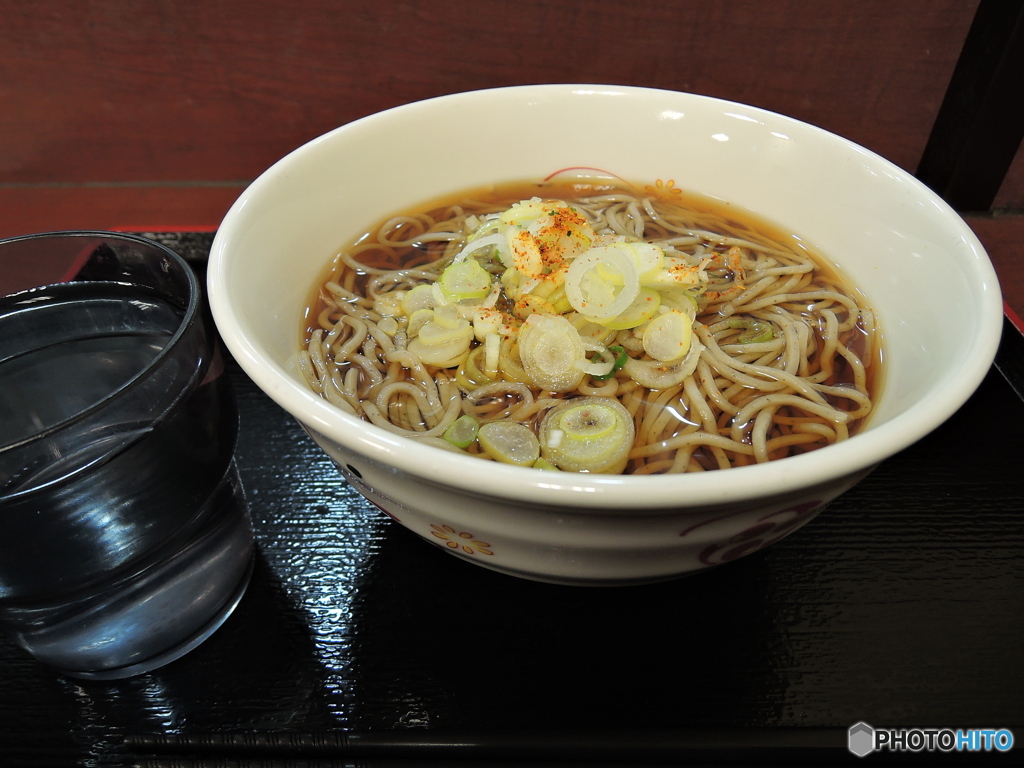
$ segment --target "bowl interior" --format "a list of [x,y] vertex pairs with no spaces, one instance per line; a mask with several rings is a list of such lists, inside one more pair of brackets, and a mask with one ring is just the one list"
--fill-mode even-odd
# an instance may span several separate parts
[[[383,217],[443,195],[496,182],[543,178],[566,167],[596,167],[635,182],[667,181],[749,211],[798,235],[835,264],[863,291],[878,314],[883,332],[885,374],[878,406],[864,432],[848,442],[777,463],[781,476],[762,467],[744,468],[745,487],[716,493],[756,495],[779,481],[807,483],[870,466],[932,430],[964,402],[989,368],[998,339],[1002,304],[989,258],[965,223],[935,195],[903,171],[865,149],[819,129],[751,107],[688,94],[633,88],[565,85],[520,87],[461,94],[407,105],[346,125],[309,143],[274,165],[241,196],[223,221],[211,252],[210,295],[217,323],[230,350],[259,386],[300,420],[330,437],[416,473],[429,473],[457,458],[440,451],[400,452],[400,438],[357,424],[307,390],[294,364],[302,310],[318,274],[341,245]],[[522,486],[527,470],[504,467],[496,480]],[[641,478],[588,478],[585,482],[622,488]],[[707,478],[687,478],[696,495],[715,493]]]

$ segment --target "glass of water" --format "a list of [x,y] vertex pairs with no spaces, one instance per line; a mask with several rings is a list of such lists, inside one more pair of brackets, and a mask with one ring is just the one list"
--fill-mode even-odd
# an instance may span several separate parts
[[[187,653],[219,627],[242,597],[252,569],[254,547],[250,520],[233,461],[238,415],[195,273],[177,254],[157,243],[127,234],[64,231],[0,241],[0,314],[0,629],[39,660],[75,677],[112,680],[149,671]],[[33,278],[17,278],[27,267],[46,274],[47,285],[30,287]]]

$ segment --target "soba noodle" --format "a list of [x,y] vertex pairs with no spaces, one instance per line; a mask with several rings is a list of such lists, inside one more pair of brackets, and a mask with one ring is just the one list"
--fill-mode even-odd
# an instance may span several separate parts
[[[505,186],[389,219],[340,252],[317,289],[297,360],[310,387],[333,404],[384,429],[435,446],[499,460],[550,469],[647,474],[722,469],[788,457],[847,439],[870,412],[879,359],[875,319],[860,295],[819,258],[761,222],[753,222],[662,185],[641,189],[599,182]],[[629,444],[615,449],[588,448],[613,435]],[[597,452],[581,464],[566,455],[574,450]],[[653,251],[629,243],[655,243]]]

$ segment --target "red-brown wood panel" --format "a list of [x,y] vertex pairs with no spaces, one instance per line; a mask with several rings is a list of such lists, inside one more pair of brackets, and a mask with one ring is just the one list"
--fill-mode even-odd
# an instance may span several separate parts
[[[993,203],[993,208],[1014,210],[1019,211],[1024,210],[1024,144],[1016,154],[1013,162],[999,190]],[[1024,259],[1024,253],[1020,258]]]
[[199,230],[216,227],[228,209],[244,188],[240,185],[138,186],[134,185],[106,186],[56,185],[6,188],[0,184],[0,238],[40,232],[78,229],[97,230],[123,229],[135,231]]
[[978,0],[714,0],[636,3],[533,0],[436,0],[432,3],[310,0],[276,3],[247,0],[33,0],[0,0],[0,185],[101,182],[238,181],[251,179],[282,154],[336,125],[397,104],[456,91],[533,82],[604,82],[681,89],[748,102],[813,122],[863,144],[911,171],[916,167]]
[[995,266],[1005,300],[1019,317],[1024,318],[1024,214],[1011,214],[1009,215],[969,215],[966,219],[986,249]]

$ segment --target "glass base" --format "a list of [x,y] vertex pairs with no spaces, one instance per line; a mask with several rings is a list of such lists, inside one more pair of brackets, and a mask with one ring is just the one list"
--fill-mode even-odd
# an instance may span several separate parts
[[255,546],[248,508],[233,464],[196,516],[161,548],[155,550],[131,572],[105,582],[85,586],[75,593],[56,595],[45,601],[3,607],[0,616],[18,644],[40,661],[70,676],[97,680],[122,678],[148,671],[183,655],[215,631],[237,605],[250,579],[254,561]]
[[56,672],[79,679],[101,681],[122,679],[150,672],[166,665],[182,657],[200,645],[222,626],[240,602],[250,582],[254,566],[255,552],[252,553],[247,570],[237,589],[217,615],[203,628],[193,636],[173,648],[144,661],[118,668],[95,671],[68,670],[57,668]]

